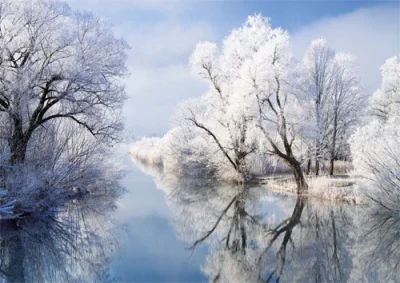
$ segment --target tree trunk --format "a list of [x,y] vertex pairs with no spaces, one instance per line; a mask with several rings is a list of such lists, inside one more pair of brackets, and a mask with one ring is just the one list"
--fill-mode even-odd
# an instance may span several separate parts
[[331,157],[330,162],[330,168],[329,175],[331,175],[331,177],[334,173],[334,157]]
[[28,139],[23,136],[21,138],[20,135],[16,135],[11,138],[10,145],[10,150],[13,155],[11,156],[10,160],[10,164],[12,165],[16,165],[24,162],[25,160],[28,142]]
[[315,175],[318,176],[319,174],[319,162],[318,157],[316,157],[315,164]]
[[11,220],[10,228],[14,230],[15,235],[10,239],[8,243],[9,251],[9,261],[7,269],[7,282],[25,282],[24,269],[24,258],[25,256],[23,243],[21,238],[21,234],[18,228],[15,223],[15,220]]
[[308,161],[307,166],[307,170],[306,174],[309,175],[311,171],[311,158],[309,158]]
[[13,155],[11,156],[10,161],[10,165],[16,165],[24,162],[26,155],[28,143],[31,137],[34,128],[32,127],[28,128],[24,133],[23,131],[22,124],[22,120],[19,118],[14,118],[13,132],[11,137],[9,141],[10,150]]
[[337,128],[337,115],[335,115],[334,122],[333,132],[332,143],[331,153],[330,164],[330,170],[329,174],[332,175],[334,174],[334,160],[336,156],[336,146]]
[[321,135],[322,137],[321,130],[321,107],[322,91],[321,93],[319,78],[317,78],[315,82],[316,84],[316,98],[315,102],[316,112],[316,121],[317,131],[315,155],[315,175],[318,176],[319,174],[319,162],[321,146]]
[[308,186],[306,182],[305,178],[300,165],[297,161],[292,161],[290,166],[292,169],[295,179],[297,186],[297,193],[300,194],[308,191]]
[[246,169],[245,158],[239,157],[238,156],[235,160],[236,167],[235,168],[236,170],[242,178],[242,181],[240,181],[244,184],[248,182],[249,181],[249,177]]

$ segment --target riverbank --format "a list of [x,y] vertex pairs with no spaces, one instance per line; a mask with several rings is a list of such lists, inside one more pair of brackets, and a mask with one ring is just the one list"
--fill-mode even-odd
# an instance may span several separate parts
[[[308,196],[330,201],[341,202],[352,204],[362,204],[366,202],[364,196],[359,190],[356,179],[347,173],[352,170],[350,162],[339,162],[335,171],[337,175],[331,176],[326,175],[314,176],[306,176],[306,181],[308,185]],[[297,194],[297,186],[292,173],[283,167],[278,170],[279,173],[268,175],[261,175],[250,180],[247,185],[261,185],[271,190],[288,194]],[[170,174],[178,174],[179,170],[170,170],[174,165],[165,166],[166,164],[160,161],[161,154],[155,154],[151,155],[146,151],[137,151],[131,149],[130,153],[133,159],[139,163],[144,164],[148,167],[155,167],[167,174],[167,172],[174,172]],[[237,183],[234,179],[230,180],[219,179],[220,182],[236,184]]]
[[[351,204],[362,204],[366,202],[363,196],[360,192],[355,178],[353,178],[349,175],[335,175],[333,176],[306,176],[306,181],[308,185],[308,190],[307,195],[313,197],[325,200],[343,202]],[[258,183],[271,190],[291,194],[297,194],[297,187],[293,176],[289,174],[284,174],[280,175],[275,175],[257,178]]]

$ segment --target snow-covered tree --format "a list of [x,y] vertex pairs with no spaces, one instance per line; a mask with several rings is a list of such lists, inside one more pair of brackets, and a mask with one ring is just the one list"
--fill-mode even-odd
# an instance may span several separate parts
[[0,3],[0,118],[5,128],[10,150],[14,154],[11,160],[12,165],[25,161],[30,140],[37,130],[48,126],[51,121],[60,119],[73,121],[77,127],[82,127],[96,137],[100,137],[108,141],[116,139],[121,126],[119,114],[125,95],[120,79],[126,72],[125,64],[127,45],[124,41],[115,37],[110,24],[88,13],[71,11],[66,3],[53,0],[19,0],[15,1],[5,0]]
[[7,196],[8,200],[16,200],[13,217],[25,216],[33,213],[45,213],[58,210],[67,202],[87,194],[94,195],[106,191],[119,194],[121,190],[116,180],[121,176],[122,170],[115,164],[105,167],[110,157],[107,143],[119,140],[122,127],[120,113],[125,94],[122,79],[126,73],[125,67],[127,44],[115,36],[111,25],[88,12],[72,11],[65,2],[54,0],[6,0],[0,2],[0,122],[1,148],[8,147],[13,154],[9,160],[9,167],[1,171],[2,187],[8,191]]
[[[31,140],[30,149],[30,160],[25,162],[24,166],[15,165],[6,172],[4,179],[4,187],[8,192],[7,198],[16,201],[13,218],[22,217],[27,215],[54,212],[62,209],[64,205],[72,200],[86,196],[94,197],[103,193],[119,195],[123,190],[118,182],[123,175],[123,171],[115,157],[111,155],[110,149],[94,138],[83,129],[74,128],[73,122],[58,121],[59,123],[54,122],[45,129],[37,131],[36,138]],[[52,144],[47,149],[43,151],[43,144]]]
[[386,60],[385,64],[381,67],[382,77],[382,81],[381,88],[376,91],[372,96],[370,100],[370,107],[374,116],[379,117],[382,122],[383,119],[383,122],[391,117],[400,115],[399,110],[400,112],[400,96],[399,92],[400,86],[400,66],[398,57],[394,56]]
[[[253,111],[265,142],[263,142],[266,152],[279,158],[292,170],[297,184],[298,193],[308,189],[301,167],[301,156],[303,150],[301,140],[300,126],[303,120],[303,110],[300,106],[296,89],[295,81],[297,66],[290,49],[288,33],[278,28],[272,29],[268,19],[259,15],[249,18],[245,26],[238,31],[239,37],[248,38],[248,44],[236,44],[237,49],[241,50],[238,46],[245,46],[244,53],[248,56],[241,70],[242,79],[240,83],[243,92],[254,101]],[[231,55],[234,59],[238,51],[234,50]],[[241,41],[236,39],[236,43]]]
[[[320,161],[324,153],[327,149],[327,145],[329,126],[330,113],[329,104],[329,98],[333,83],[334,59],[335,54],[333,50],[328,47],[326,40],[322,39],[317,39],[312,41],[303,59],[303,75],[300,80],[300,88],[303,92],[305,100],[310,100],[312,104],[308,110],[312,122],[307,125],[310,128],[309,133],[309,138],[312,139],[311,154],[314,155],[315,163],[315,175],[319,174]],[[308,167],[309,172],[311,163],[309,161]]]
[[209,91],[201,98],[187,101],[181,107],[185,119],[191,122],[188,127],[192,126],[203,131],[207,135],[209,136],[225,159],[239,175],[240,179],[244,181],[248,180],[248,170],[246,163],[248,156],[257,150],[257,145],[254,133],[256,130],[253,120],[252,105],[246,102],[246,98],[243,93],[235,94],[237,91],[237,82],[240,78],[239,76],[240,66],[234,66],[230,56],[230,50],[232,47],[230,42],[234,36],[235,32],[230,35],[224,41],[221,51],[218,50],[216,44],[208,42],[199,43],[197,46],[190,59],[190,63],[193,73],[197,76],[207,81],[210,87]]
[[301,117],[293,86],[290,82],[294,75],[295,64],[289,46],[289,37],[287,33],[279,28],[273,29],[268,19],[259,15],[249,16],[244,26],[234,30],[224,40],[220,51],[214,43],[200,43],[191,57],[191,65],[194,73],[208,82],[210,87],[209,92],[200,100],[192,101],[192,107],[187,107],[187,118],[196,127],[201,129],[211,137],[227,160],[246,180],[248,169],[246,165],[247,157],[254,152],[262,153],[266,152],[282,159],[293,170],[300,191],[307,188],[299,162],[295,156],[294,150],[297,131],[296,125]]
[[[203,96],[184,101],[179,105],[176,120],[178,124],[169,140],[179,164],[196,164],[195,159],[211,172],[217,171],[219,176],[224,175],[243,182],[249,181],[253,176],[253,169],[257,167],[259,174],[267,166],[279,160],[293,172],[299,193],[308,189],[302,169],[302,164],[312,151],[316,162],[317,175],[320,160],[331,160],[331,172],[333,172],[334,162],[344,150],[349,129],[354,123],[356,115],[354,113],[359,101],[359,83],[355,73],[353,57],[347,54],[337,54],[327,47],[325,40],[320,39],[313,41],[302,63],[296,61],[291,51],[289,35],[286,31],[271,26],[269,19],[259,15],[248,16],[244,25],[232,31],[224,40],[220,48],[215,42],[199,42],[190,58],[190,66],[193,74],[208,83],[209,89]],[[264,162],[260,162],[262,158],[268,158],[270,162]],[[134,151],[140,151],[137,144]]]
[[382,83],[381,88],[374,93],[370,100],[370,106],[372,114],[370,120],[353,135],[350,141],[354,167],[357,174],[361,176],[368,195],[376,202],[398,215],[400,199],[400,90],[400,64],[396,56],[387,60],[381,68],[382,74]]
[[[326,40],[322,39],[315,39],[310,45],[302,62],[302,73],[299,80],[299,87],[302,93],[303,104],[306,109],[309,122],[304,125],[304,135],[309,139],[311,156],[315,161],[315,174],[319,176],[320,164],[322,160],[330,160],[330,166],[329,173],[333,176],[334,166],[334,162],[338,157],[338,153],[345,151],[346,143],[342,142],[347,140],[352,128],[358,120],[362,103],[360,95],[360,81],[357,75],[356,60],[352,55],[343,53],[337,53],[328,47]],[[311,159],[309,159],[307,172],[309,173],[311,164]]]
[[[342,53],[336,53],[334,60],[334,73],[331,94],[329,100],[331,110],[330,111],[330,117],[328,143],[329,158],[330,162],[329,174],[333,176],[334,170],[334,163],[337,158],[338,160],[338,153],[342,152],[342,156],[345,151],[346,153],[347,142],[340,143],[340,141],[347,141],[355,126],[359,123],[362,113],[362,109],[364,105],[361,95],[360,80],[357,74],[357,70],[355,66],[355,59],[353,55]],[[350,155],[348,151],[346,155]]]

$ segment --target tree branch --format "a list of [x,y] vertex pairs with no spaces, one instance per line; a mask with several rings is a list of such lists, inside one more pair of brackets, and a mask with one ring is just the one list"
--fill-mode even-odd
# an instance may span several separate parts
[[193,118],[186,118],[190,121],[197,127],[204,130],[205,131],[212,137],[217,144],[220,149],[225,156],[234,168],[236,170],[238,169],[236,164],[235,163],[228,154],[220,143],[216,136],[207,128],[203,125],[199,123]]

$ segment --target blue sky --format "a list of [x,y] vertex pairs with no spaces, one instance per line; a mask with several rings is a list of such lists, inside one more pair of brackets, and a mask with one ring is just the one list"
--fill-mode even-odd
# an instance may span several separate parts
[[90,9],[97,15],[104,17],[114,24],[116,33],[125,38],[131,46],[128,64],[131,75],[126,82],[129,98],[124,109],[126,128],[130,135],[139,136],[150,134],[163,135],[173,124],[173,116],[175,107],[181,100],[201,95],[206,89],[205,85],[190,75],[187,65],[188,58],[198,42],[207,40],[219,43],[233,29],[243,24],[249,14],[260,13],[270,18],[274,27],[280,26],[290,32],[292,39],[292,50],[300,60],[312,39],[325,36],[329,45],[338,52],[349,52],[359,58],[360,74],[364,82],[365,95],[371,94],[380,84],[380,73],[379,68],[387,58],[400,54],[400,1],[238,1],[144,0],[67,0],[71,7],[78,9]]
[[325,17],[330,17],[351,12],[362,7],[368,7],[376,5],[387,5],[398,6],[398,2],[392,1],[388,2],[360,1],[276,1],[201,1],[194,5],[184,14],[180,16],[188,21],[206,21],[215,24],[217,29],[225,32],[243,23],[248,15],[256,13],[260,13],[272,19],[273,25],[282,27],[290,32],[294,31],[300,27],[311,23]]
[[302,26],[306,25],[325,17],[331,17],[342,14],[352,12],[357,9],[364,7],[370,7],[380,5],[390,5],[398,8],[399,4],[398,1],[346,1],[342,0],[332,1],[294,1],[278,0],[268,1],[210,0],[196,0],[198,1],[186,0],[177,1],[171,0],[161,0],[157,1],[151,0],[115,0],[111,1],[101,0],[97,1],[93,0],[68,0],[72,7],[92,10],[95,14],[108,18],[116,25],[126,22],[135,22],[139,26],[143,24],[153,24],[162,21],[175,19],[183,22],[204,21],[214,24],[218,30],[229,30],[243,23],[248,15],[256,13],[260,13],[273,19],[274,24],[290,31],[291,32]]

